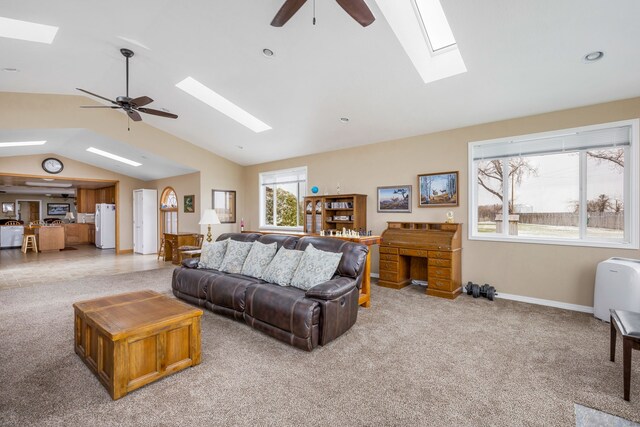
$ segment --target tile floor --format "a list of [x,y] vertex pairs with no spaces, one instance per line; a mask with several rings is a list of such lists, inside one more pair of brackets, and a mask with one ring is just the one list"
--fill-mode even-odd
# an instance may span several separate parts
[[149,255],[132,254],[116,255],[114,249],[99,249],[92,245],[75,245],[76,250],[68,250],[56,252],[36,253],[30,252],[23,254],[20,249],[0,249],[0,290],[18,287],[36,286],[40,284],[60,283],[91,276],[108,275],[161,268],[174,268],[171,262],[158,261],[155,254]]

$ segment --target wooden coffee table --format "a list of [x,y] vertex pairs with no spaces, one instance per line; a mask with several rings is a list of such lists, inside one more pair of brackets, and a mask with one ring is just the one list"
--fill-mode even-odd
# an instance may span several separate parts
[[114,400],[121,398],[131,391],[185,368],[199,364],[201,359],[200,340],[200,317],[203,311],[151,290],[146,290],[105,297],[73,304],[75,315],[75,351],[106,388]]

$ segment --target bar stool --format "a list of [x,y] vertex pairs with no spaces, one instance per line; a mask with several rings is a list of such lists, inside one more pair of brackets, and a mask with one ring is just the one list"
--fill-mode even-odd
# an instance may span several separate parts
[[38,253],[37,243],[35,234],[24,234],[23,236],[22,247],[22,252],[26,254],[27,250],[31,248],[34,252]]
[[632,353],[632,349],[640,350],[640,313],[621,310],[610,309],[610,321],[611,325],[610,342],[610,361],[615,362],[615,356],[616,334],[617,330],[622,335],[623,345],[623,373],[624,395],[624,400],[629,401],[630,397],[631,358]]

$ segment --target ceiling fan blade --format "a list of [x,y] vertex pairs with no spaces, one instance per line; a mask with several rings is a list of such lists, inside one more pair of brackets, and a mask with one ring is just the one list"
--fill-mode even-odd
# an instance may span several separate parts
[[118,103],[114,101],[104,97],[80,88],[75,88],[78,90],[93,96],[104,100],[116,105],[120,105]]
[[129,102],[137,107],[141,107],[149,104],[153,102],[153,101],[154,100],[149,97],[145,96],[140,96],[142,97],[134,98]]
[[282,27],[300,8],[307,0],[286,0],[285,2],[271,22],[271,26],[278,27]]
[[369,8],[366,4],[364,0],[336,0],[337,2],[350,16],[364,27],[368,26],[376,20]]
[[117,106],[80,106],[80,108],[101,108],[118,109],[122,107]]
[[142,121],[142,119],[139,113],[138,112],[133,110],[128,110],[130,111],[127,111],[128,116],[134,121]]
[[178,118],[178,116],[174,114],[158,110],[146,108],[138,108],[137,110],[144,113],[168,118],[174,118],[172,119]]

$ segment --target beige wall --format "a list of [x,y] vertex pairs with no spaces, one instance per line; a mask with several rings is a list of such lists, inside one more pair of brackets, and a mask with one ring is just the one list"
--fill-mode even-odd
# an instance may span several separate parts
[[[127,131],[125,116],[119,112],[108,110],[80,110],[79,105],[101,105],[84,96],[52,95],[0,92],[0,129],[57,128],[85,128],[175,161],[200,172],[200,200],[196,200],[197,206],[211,207],[211,190],[215,188],[238,190],[238,212],[242,211],[244,198],[240,196],[244,185],[243,168],[239,165],[181,139],[141,122],[131,124],[131,132]],[[120,187],[120,202],[131,204],[132,196],[131,189],[145,187],[141,185],[133,186]],[[132,249],[131,225],[132,217],[130,212],[126,218],[128,222],[126,239],[121,243],[121,249]],[[215,233],[219,233],[239,230],[239,223],[216,226]],[[206,231],[206,226],[201,226],[201,232]],[[0,172],[5,172],[1,162]],[[69,174],[65,165],[65,173]]]
[[[253,207],[242,213],[248,229],[258,229],[258,172],[302,166],[308,166],[308,187],[318,186],[321,192],[335,193],[336,185],[340,183],[342,193],[362,193],[368,195],[367,212],[367,227],[379,235],[386,227],[386,221],[421,221],[443,222],[447,208],[417,208],[417,174],[459,170],[460,206],[453,209],[456,222],[463,222],[462,282],[489,283],[497,287],[500,292],[587,306],[593,306],[593,292],[596,263],[613,256],[640,258],[640,251],[500,242],[468,241],[467,188],[467,151],[469,142],[601,123],[640,117],[640,98],[626,100],[463,128],[355,148],[261,164],[245,168],[244,205]],[[376,213],[376,188],[383,185],[413,185],[413,213],[399,214]],[[373,273],[378,271],[377,249],[373,249]]]
[[[70,206],[70,210],[77,218],[77,212],[75,204],[75,198],[49,197],[37,194],[0,194],[0,202],[13,202],[16,210],[16,212],[18,207],[15,200],[39,200],[41,203],[41,210],[42,214],[41,219],[49,217],[54,218],[64,219],[64,215],[47,215],[47,203],[68,203]],[[11,214],[2,213],[0,209],[0,218],[15,218],[15,213],[10,215]]]
[[[147,182],[145,188],[157,190],[158,200],[158,206],[160,206],[160,198],[164,189],[171,186],[175,190],[178,202],[178,232],[200,232],[200,225],[198,224],[200,217],[201,202],[200,191],[200,172],[195,173],[178,176]],[[190,213],[184,212],[184,195],[195,195],[195,213]]]
[[45,158],[54,156],[62,160],[64,167],[62,173],[56,174],[56,178],[69,178],[97,180],[119,181],[119,196],[117,201],[119,220],[119,251],[132,249],[132,190],[136,188],[143,188],[145,182],[136,179],[99,168],[54,154],[43,154],[43,155],[0,157],[0,173],[7,174],[30,175],[48,178],[52,175],[44,175],[40,164]]

